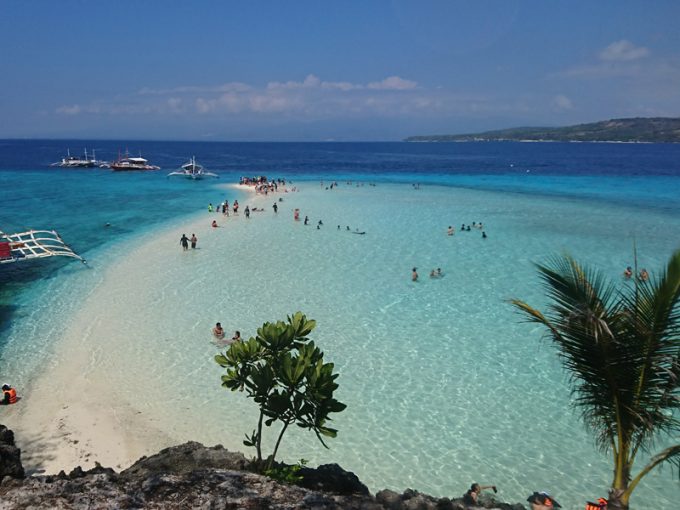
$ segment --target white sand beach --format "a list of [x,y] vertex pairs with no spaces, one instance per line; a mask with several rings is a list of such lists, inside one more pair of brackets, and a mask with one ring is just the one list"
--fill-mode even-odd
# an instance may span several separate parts
[[[119,470],[128,466],[141,457],[177,443],[181,439],[168,432],[163,424],[145,414],[139,404],[145,401],[145,388],[133,374],[129,376],[110,360],[113,343],[127,341],[124,324],[130,325],[125,318],[107,311],[113,310],[133,293],[144,292],[144,283],[137,278],[141,261],[164,263],[161,259],[170,246],[178,246],[177,231],[196,232],[202,241],[211,234],[227,227],[228,220],[221,213],[188,220],[180,226],[167,229],[136,247],[126,258],[116,262],[107,270],[104,283],[87,301],[70,324],[64,337],[55,343],[55,356],[50,365],[34,381],[22,401],[5,419],[7,425],[21,432],[16,439],[23,450],[23,462],[29,472],[57,473],[61,470],[69,471],[75,467],[92,468],[96,463]],[[219,188],[252,193],[247,205],[263,204],[264,196],[256,195],[252,186],[225,184]],[[213,249],[221,250],[228,237],[215,235]],[[132,330],[147,331],[144,323],[138,327],[132,324]],[[213,218],[222,226],[216,229],[209,226]],[[242,203],[239,220],[246,205]],[[121,336],[115,332],[125,330]]]

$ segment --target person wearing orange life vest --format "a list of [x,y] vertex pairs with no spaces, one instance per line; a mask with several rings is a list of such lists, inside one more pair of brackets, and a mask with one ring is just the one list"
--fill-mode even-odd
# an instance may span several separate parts
[[608,501],[604,498],[598,498],[597,503],[590,502],[590,501],[586,503],[585,510],[605,510],[607,509]]
[[556,508],[561,508],[561,505],[551,496],[547,492],[544,491],[540,492],[535,492],[526,499],[530,504],[531,510],[552,510]]
[[17,394],[15,389],[8,384],[2,384],[3,397],[0,401],[0,405],[4,405],[15,404],[17,401]]

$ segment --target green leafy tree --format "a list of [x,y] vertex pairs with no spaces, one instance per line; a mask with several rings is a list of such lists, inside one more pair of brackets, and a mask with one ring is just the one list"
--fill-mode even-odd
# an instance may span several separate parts
[[680,378],[680,250],[674,253],[661,275],[649,282],[635,280],[620,290],[598,272],[586,269],[569,256],[555,258],[546,265],[537,265],[551,303],[545,315],[520,300],[511,301],[529,320],[547,327],[549,336],[558,349],[564,365],[569,372],[574,404],[580,410],[585,423],[594,432],[599,450],[614,454],[614,477],[609,493],[610,510],[628,508],[630,496],[643,477],[658,465],[668,461],[680,467],[680,444],[669,447],[653,456],[647,465],[634,476],[632,472],[634,460],[641,450],[647,451],[660,436],[676,437],[680,427],[678,410],[680,406],[679,384]]
[[[315,321],[309,320],[299,311],[288,317],[287,322],[265,323],[257,330],[257,335],[246,341],[233,343],[226,352],[215,357],[215,361],[227,371],[222,377],[222,386],[234,391],[243,391],[258,404],[260,411],[257,427],[250,435],[246,434],[245,445],[256,449],[258,466],[266,470],[271,470],[283,436],[289,426],[294,424],[302,428],[314,431],[321,443],[326,447],[323,437],[336,437],[338,431],[325,425],[330,414],[342,411],[347,407],[332,396],[338,386],[332,363],[324,363],[323,354],[307,337],[316,325]],[[270,427],[277,422],[280,427],[273,452],[264,465],[262,455],[262,441],[263,425]]]

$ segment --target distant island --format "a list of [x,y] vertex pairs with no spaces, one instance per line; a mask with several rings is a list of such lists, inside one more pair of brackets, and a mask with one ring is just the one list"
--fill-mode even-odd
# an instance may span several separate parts
[[547,127],[521,127],[490,131],[473,134],[447,135],[424,135],[407,137],[404,141],[411,142],[462,142],[485,141],[535,141],[568,142],[622,142],[655,143],[680,143],[680,118],[658,118],[638,118],[614,119],[592,123],[553,128]]

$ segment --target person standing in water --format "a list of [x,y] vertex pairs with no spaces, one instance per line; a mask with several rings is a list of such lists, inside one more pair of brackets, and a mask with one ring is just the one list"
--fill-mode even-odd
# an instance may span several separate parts
[[273,204],[273,209],[276,214],[278,211],[278,207],[276,203]]
[[418,276],[417,269],[416,267],[413,267],[412,272],[412,281],[414,281],[414,282],[418,280]]
[[182,247],[184,251],[188,250],[188,246],[189,240],[186,235],[184,233],[180,239],[180,244]]
[[190,240],[191,242],[191,248],[194,249],[196,248],[197,242],[198,239],[194,233],[193,232]]

